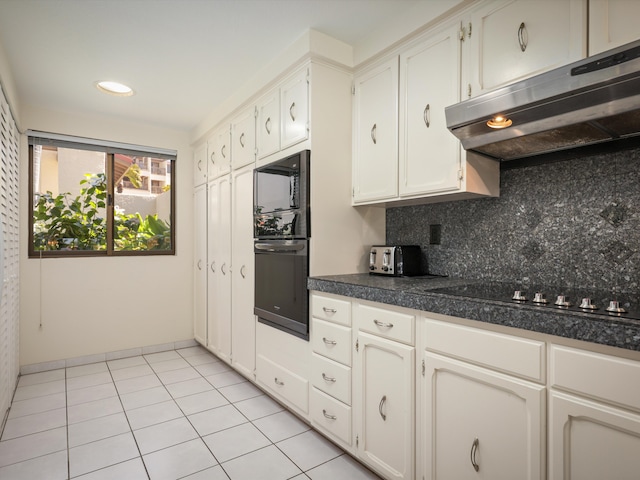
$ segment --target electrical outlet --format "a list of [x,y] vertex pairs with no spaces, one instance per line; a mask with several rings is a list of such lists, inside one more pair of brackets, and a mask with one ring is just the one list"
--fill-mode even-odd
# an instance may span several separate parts
[[434,245],[440,245],[441,243],[441,225],[439,224],[431,224],[433,225],[429,225],[429,244]]

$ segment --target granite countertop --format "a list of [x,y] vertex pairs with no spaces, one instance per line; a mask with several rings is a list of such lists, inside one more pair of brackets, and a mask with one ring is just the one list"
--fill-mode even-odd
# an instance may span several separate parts
[[507,300],[497,300],[476,294],[485,282],[446,277],[388,277],[365,274],[350,274],[309,278],[308,283],[309,290],[329,293],[440,314],[463,318],[600,344],[631,350],[640,351],[640,320],[614,316],[602,311],[598,313],[587,313],[576,309],[560,310],[552,306],[537,306],[530,303],[520,304]]

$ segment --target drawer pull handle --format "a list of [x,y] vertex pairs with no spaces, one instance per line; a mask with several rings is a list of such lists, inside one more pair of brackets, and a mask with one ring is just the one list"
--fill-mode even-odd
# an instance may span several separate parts
[[329,308],[327,307],[323,307],[323,311],[326,313],[333,314],[337,312],[337,310],[335,309]]
[[324,380],[328,382],[334,383],[336,382],[336,378],[327,376],[325,373],[322,373],[322,376]]
[[476,461],[476,453],[478,449],[479,443],[479,439],[475,438],[472,444],[470,455],[470,460],[475,471],[478,472],[479,470],[479,466],[477,462]]
[[323,409],[323,414],[325,418],[332,420],[336,420],[338,418],[334,415],[331,415],[326,412],[326,409]]
[[394,325],[392,323],[388,323],[382,322],[376,319],[374,319],[374,323],[379,327],[384,328],[392,328]]
[[382,397],[380,402],[379,405],[379,413],[384,422],[385,420],[386,422],[386,415],[387,414],[383,413],[383,407],[386,402],[386,395]]
[[329,340],[325,338],[327,337],[323,337],[323,342],[328,345],[330,345],[332,346],[337,344],[337,342],[333,340]]
[[279,386],[284,386],[284,382],[281,381],[280,382],[276,376],[274,379],[275,384]]

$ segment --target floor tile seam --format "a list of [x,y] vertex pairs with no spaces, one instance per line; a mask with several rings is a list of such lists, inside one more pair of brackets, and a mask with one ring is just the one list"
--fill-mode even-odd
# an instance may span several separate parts
[[89,403],[98,401],[103,400],[111,399],[112,398],[119,397],[119,396],[116,388],[116,393],[115,395],[111,395],[99,398],[95,398],[90,400],[83,401],[78,403],[69,404],[68,399],[68,394],[67,396],[67,400],[66,405],[68,410],[70,406],[71,407],[75,407]]
[[[258,451],[263,450],[272,446],[276,447],[295,467],[300,470],[288,479],[294,478],[299,475],[305,473],[298,465],[278,448],[277,445],[270,441],[272,444],[257,449],[234,458],[235,459],[230,459],[220,464],[224,469],[224,464],[232,461],[242,457]],[[230,475],[227,475],[231,478]],[[225,472],[226,473],[226,469]]]
[[134,457],[129,459],[123,460],[116,463],[99,468],[90,472],[85,472],[80,474],[73,477],[68,476],[69,479],[72,480],[79,477],[104,470],[112,467],[118,465],[134,460],[139,457],[142,463],[145,469],[145,473],[147,474],[147,479],[149,479],[150,478],[147,471],[146,472],[146,467],[143,460],[141,456],[138,456],[138,457]]
[[[341,451],[341,453],[334,457],[328,460],[324,461],[305,470],[299,465],[284,451],[279,447],[278,443],[286,440],[282,440],[279,442],[274,444],[275,447],[290,461],[300,469],[303,474],[311,470],[320,466],[336,459],[345,454],[346,452],[339,447]],[[300,435],[307,432],[302,432]]]
[[[225,463],[249,454],[270,446],[275,445],[273,441],[266,436],[263,432],[258,429],[258,431],[268,440],[269,444],[255,449],[225,460],[224,463]],[[236,425],[202,436],[201,437],[204,443],[208,446],[208,445],[204,437],[208,437],[244,425],[248,423],[252,425],[256,430],[257,428],[253,423],[249,421],[249,422]],[[222,466],[222,461],[218,463]]]
[[[7,467],[16,465],[24,463],[40,458],[55,454],[62,452],[67,452],[67,467],[69,462],[68,449],[66,448],[61,448],[61,449],[39,455],[14,462],[4,465],[0,465],[0,469]],[[69,473],[67,473],[68,478]]]
[[84,364],[65,367],[65,381],[68,379],[77,378],[89,375],[91,375],[105,372],[92,372],[80,374],[78,375],[68,376],[68,370],[80,367],[84,367],[90,365],[94,365],[102,363],[104,363],[108,371],[108,364],[106,360],[98,360],[100,361],[92,362]]
[[[95,387],[109,384],[110,382],[113,383],[113,378],[109,381],[103,382],[90,385],[80,386],[82,387],[69,388],[67,384],[65,387],[67,392],[68,391],[74,391],[81,390],[87,388]],[[77,378],[79,377],[74,377]]]
[[[137,439],[135,435],[126,410],[122,401],[120,393],[115,385],[115,381],[113,378],[113,374],[107,363],[107,367],[114,383],[116,389],[118,400],[122,409],[122,413],[124,414],[130,432],[137,449],[139,458],[141,459],[146,474],[148,479],[151,477],[149,473],[146,465],[142,457],[142,453]],[[69,473],[69,478],[71,478],[70,475],[70,470]]]
[[[54,430],[62,428],[66,428],[68,425],[68,417],[67,420],[65,424],[64,425],[52,426],[52,427],[41,430],[35,431],[14,437],[10,438],[4,438],[0,440],[0,444],[4,443],[8,441],[15,440],[33,435],[40,434]],[[65,415],[66,417],[66,412]]]

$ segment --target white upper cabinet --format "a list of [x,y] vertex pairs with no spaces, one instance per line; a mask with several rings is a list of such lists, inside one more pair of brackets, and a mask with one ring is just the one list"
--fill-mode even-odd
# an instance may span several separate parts
[[194,162],[193,168],[194,178],[193,176],[194,186],[202,185],[207,182],[207,143],[203,143],[195,149],[193,162]]
[[257,121],[256,125],[257,137],[257,159],[259,160],[305,140],[309,137],[309,94],[308,67],[298,71],[286,80],[277,88],[271,91],[260,99],[257,104]]
[[208,159],[208,179],[211,180],[230,172],[231,163],[230,130],[228,123],[214,133],[207,141]]
[[482,93],[572,62],[587,56],[586,44],[587,0],[538,1],[522,0],[496,0],[481,3],[479,8],[471,13],[470,23],[464,26],[465,42],[469,42],[470,56],[468,81],[463,87],[463,97],[476,96]]
[[194,222],[195,226],[194,245],[194,259],[195,263],[194,276],[194,338],[201,344],[206,346],[207,342],[207,279],[208,275],[207,248],[207,185],[203,184],[194,189]]
[[461,181],[461,153],[460,142],[446,129],[445,107],[458,102],[461,56],[460,42],[458,38],[459,27],[456,25],[446,30],[434,35],[400,55],[400,100],[399,193],[401,197],[419,194],[450,191],[459,189]]
[[594,55],[636,40],[640,38],[640,29],[637,24],[640,17],[640,3],[636,0],[589,0],[589,55]]
[[374,200],[384,200],[397,196],[398,148],[398,56],[356,77],[354,81],[354,131],[353,138],[354,146],[353,169],[353,203],[364,203]]
[[255,107],[250,107],[232,119],[231,124],[231,137],[232,141],[231,156],[232,167],[234,170],[241,167],[255,162],[256,148],[256,112]]
[[258,112],[256,130],[257,128],[257,156],[259,160],[280,150],[280,91],[276,90],[271,92],[260,100],[257,106]]
[[305,69],[285,83],[281,88],[281,110],[280,117],[282,122],[281,139],[281,149],[283,149],[300,142],[308,138],[309,127],[308,122],[309,115],[308,114],[308,70]]

